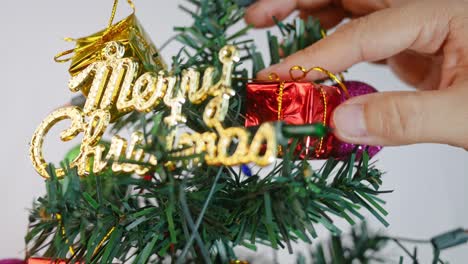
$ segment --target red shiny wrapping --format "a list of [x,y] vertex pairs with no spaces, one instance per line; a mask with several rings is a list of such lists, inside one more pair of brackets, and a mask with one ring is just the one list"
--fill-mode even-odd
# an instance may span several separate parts
[[[323,121],[326,107],[326,125],[329,125],[330,119],[332,112],[341,102],[341,93],[339,89],[332,86],[328,86],[306,82],[291,82],[284,83],[282,101],[281,120],[289,124],[323,123]],[[255,126],[265,122],[274,121],[278,121],[278,95],[280,84],[279,82],[254,82],[247,84],[246,109],[246,118],[245,127]],[[301,158],[307,157],[315,159],[320,159],[329,157],[333,147],[334,136],[330,134],[323,138],[322,146],[320,152],[316,151],[319,147],[320,139],[305,138],[303,144],[299,145],[297,150],[301,151]],[[322,89],[325,94],[325,104],[321,91]],[[304,152],[301,148],[305,148]]]
[[[58,260],[60,259],[54,260],[50,258],[29,258],[27,263],[30,264],[64,264],[69,263],[65,260]],[[84,262],[77,262],[74,264],[84,264]]]

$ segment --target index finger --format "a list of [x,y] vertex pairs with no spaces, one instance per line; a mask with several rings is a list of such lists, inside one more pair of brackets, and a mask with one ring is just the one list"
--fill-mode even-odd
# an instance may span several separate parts
[[260,0],[253,5],[246,9],[245,19],[247,23],[255,26],[256,27],[266,27],[271,26],[275,24],[273,17],[277,18],[278,20],[282,20],[292,13],[295,9],[305,9],[310,10],[320,8],[325,6],[331,3],[331,0]]
[[[277,73],[281,79],[289,79],[289,69],[293,66],[298,65],[308,68],[316,66],[322,67],[332,72],[340,72],[359,62],[383,60],[408,49],[424,53],[435,53],[441,48],[448,34],[450,17],[449,13],[444,13],[444,9],[422,5],[418,3],[409,6],[398,8],[388,8],[354,20],[342,26],[334,33],[311,46],[288,57],[282,62],[260,72],[258,77],[263,78],[272,72]],[[309,79],[316,79],[318,75],[311,75]]]

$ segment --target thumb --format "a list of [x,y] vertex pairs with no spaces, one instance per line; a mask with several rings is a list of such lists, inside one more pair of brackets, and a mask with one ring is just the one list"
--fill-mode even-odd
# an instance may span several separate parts
[[452,89],[443,90],[416,92],[387,92],[371,94],[350,99],[335,110],[333,117],[333,124],[336,136],[342,140],[350,143],[370,145],[402,145],[427,142],[448,144],[468,148],[468,114],[462,97]]

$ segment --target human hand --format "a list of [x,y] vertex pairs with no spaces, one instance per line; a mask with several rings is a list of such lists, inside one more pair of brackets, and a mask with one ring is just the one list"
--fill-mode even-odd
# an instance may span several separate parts
[[[338,28],[336,32],[313,45],[288,57],[284,61],[261,72],[261,77],[271,72],[278,73],[281,78],[288,79],[290,67],[300,65],[305,67],[320,66],[334,72],[340,72],[359,62],[366,61],[385,61],[401,79],[422,90],[413,92],[384,92],[357,97],[349,100],[337,108],[333,118],[336,135],[346,142],[373,145],[400,145],[425,142],[444,143],[468,149],[468,2],[463,0],[436,1],[438,0],[416,1],[342,0],[342,6],[355,15],[371,14],[354,19]],[[268,17],[274,16],[282,19],[299,6],[303,14],[309,11],[313,14],[319,8],[329,4],[330,0],[261,0],[247,10],[246,21],[260,27],[272,24]],[[328,26],[332,26],[340,21],[340,19],[329,18]]]

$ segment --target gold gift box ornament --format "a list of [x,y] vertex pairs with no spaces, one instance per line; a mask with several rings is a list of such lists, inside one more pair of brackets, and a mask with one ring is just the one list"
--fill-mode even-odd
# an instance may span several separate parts
[[[88,36],[76,39],[66,38],[67,41],[74,41],[76,44],[75,48],[57,54],[54,58],[56,62],[66,62],[71,61],[69,72],[71,76],[75,76],[92,64],[104,60],[102,51],[108,42],[113,41],[117,41],[124,46],[124,52],[123,57],[133,58],[138,64],[137,70],[133,73],[137,76],[144,72],[157,72],[167,68],[158,50],[147,34],[135,15],[135,8],[132,2],[128,0],[129,5],[133,8],[132,14],[117,23],[113,24],[113,22],[116,12],[118,1],[114,2],[111,16],[107,28]],[[91,82],[87,83],[89,84],[81,86],[81,91],[87,97],[91,86]],[[67,55],[71,55],[69,58],[63,58]],[[112,116],[112,121],[114,121],[116,116]]]
[[[156,71],[167,68],[165,64],[160,56],[156,47],[142,27],[134,13],[105,29],[91,35],[74,40],[76,44],[76,48],[58,54],[54,59],[58,62],[66,62],[71,60],[71,64],[69,71],[72,76],[75,75],[84,69],[90,64],[101,59],[101,51],[107,42],[112,41],[120,41],[125,47],[126,52],[125,57],[131,57],[138,58],[146,71]],[[73,53],[75,54],[70,58],[62,59],[61,57]]]

